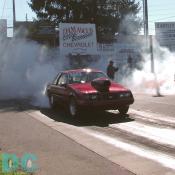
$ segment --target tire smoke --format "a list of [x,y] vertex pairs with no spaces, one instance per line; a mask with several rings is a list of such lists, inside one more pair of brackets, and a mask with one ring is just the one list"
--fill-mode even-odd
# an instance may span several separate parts
[[[48,107],[48,100],[45,94],[45,90],[47,83],[51,82],[58,72],[65,69],[66,59],[59,56],[59,48],[55,48],[53,49],[39,44],[35,42],[17,38],[14,38],[10,40],[1,40],[0,51],[0,100],[15,99],[23,99],[25,98],[30,99],[32,104],[36,106],[44,107]],[[168,50],[168,49],[160,47],[155,41],[154,44],[154,54],[155,74],[151,73],[151,67],[150,54],[144,51],[141,53],[144,60],[142,63],[142,69],[134,69],[128,71],[126,65],[124,72],[120,77],[124,77],[118,81],[125,85],[129,88],[136,93],[144,93],[155,94],[158,89],[162,95],[169,94],[175,94],[175,84],[174,79],[175,69],[175,53]],[[103,58],[101,54],[101,58],[98,63],[89,64],[89,67],[98,68],[105,71],[107,64],[107,60]],[[128,75],[122,76],[127,73]]]
[[58,72],[63,69],[63,61],[59,58],[59,54],[58,49],[50,49],[45,46],[40,45],[35,42],[25,40],[25,39],[14,38],[9,41],[5,40],[2,42],[1,40],[0,51],[0,100],[26,98],[30,99],[33,105],[46,106],[49,104],[45,95],[45,88],[48,82],[51,82]]
[[142,57],[144,58],[144,62],[142,66],[142,70],[133,70],[129,77],[126,78],[121,81],[135,92],[138,93],[145,93],[155,95],[170,95],[175,94],[175,65],[175,53],[170,51],[169,49],[162,47],[155,41],[154,42],[154,49],[153,53],[154,57],[154,72],[151,72],[151,60],[150,53],[146,52],[146,51],[142,53]]

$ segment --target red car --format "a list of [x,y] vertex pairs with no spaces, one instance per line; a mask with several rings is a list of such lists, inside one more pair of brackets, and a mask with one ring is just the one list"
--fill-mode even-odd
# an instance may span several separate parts
[[106,74],[101,71],[92,69],[78,69],[76,70],[70,70],[61,72],[57,75],[52,84],[48,85],[46,90],[49,100],[51,107],[55,107],[58,104],[63,104],[67,106],[71,116],[78,116],[79,112],[87,109],[106,110],[114,110],[118,109],[121,114],[126,114],[128,111],[130,103],[131,105],[134,101],[131,91],[119,84],[112,81],[108,78]]

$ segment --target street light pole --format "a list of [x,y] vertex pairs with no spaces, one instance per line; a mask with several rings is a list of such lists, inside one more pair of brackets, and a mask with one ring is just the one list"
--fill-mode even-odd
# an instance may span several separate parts
[[[157,76],[155,72],[154,54],[152,53],[154,53],[153,50],[154,50],[153,47],[153,37],[152,35],[148,38],[149,33],[148,28],[148,5],[147,0],[143,0],[143,9],[144,25],[144,33],[146,44],[147,49],[149,44],[150,60],[151,58],[150,62],[151,60],[151,73],[155,74],[154,75],[155,80],[154,83],[155,81],[156,96],[161,96],[160,91],[159,85],[158,83]],[[148,41],[149,38],[149,43]]]
[[147,42],[148,36],[148,32],[149,34],[148,29],[148,7],[147,0],[143,0],[143,10],[144,24],[144,34]]
[[154,67],[154,61],[153,48],[153,37],[151,34],[149,37],[150,43],[150,47],[151,61],[151,71],[154,75],[155,72]]
[[16,13],[15,4],[15,0],[12,1],[13,5],[13,34],[14,32],[16,20]]

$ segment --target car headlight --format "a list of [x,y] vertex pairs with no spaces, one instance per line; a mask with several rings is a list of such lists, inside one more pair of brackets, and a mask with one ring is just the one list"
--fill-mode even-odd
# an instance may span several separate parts
[[88,100],[89,99],[89,95],[84,93],[82,95],[81,93],[81,98],[85,100]]
[[130,97],[131,95],[131,93],[129,92],[125,92],[127,93],[122,93],[118,96],[120,96],[120,98],[126,97]]
[[89,95],[90,100],[96,100],[98,98],[97,94],[93,94]]
[[126,98],[127,97],[130,97],[131,93],[129,92],[125,93]]
[[76,91],[76,95],[79,99],[88,100],[89,98],[89,94],[80,92],[81,91],[76,90],[75,93]]

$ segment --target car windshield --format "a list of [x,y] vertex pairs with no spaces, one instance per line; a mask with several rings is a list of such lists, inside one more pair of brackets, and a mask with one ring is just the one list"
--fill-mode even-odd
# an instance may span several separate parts
[[69,73],[69,84],[78,83],[83,83],[90,82],[95,79],[105,77],[103,78],[107,78],[107,76],[102,72],[73,72]]

